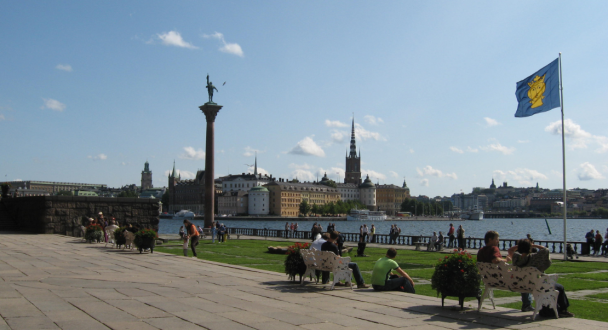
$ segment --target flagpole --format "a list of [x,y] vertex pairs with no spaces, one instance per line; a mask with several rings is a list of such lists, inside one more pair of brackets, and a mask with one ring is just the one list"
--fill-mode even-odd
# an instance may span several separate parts
[[559,54],[559,65],[560,97],[561,110],[562,132],[562,151],[563,173],[563,226],[564,246],[563,250],[564,256],[564,260],[567,260],[567,202],[566,177],[565,145],[564,117],[563,91],[562,82],[561,51]]

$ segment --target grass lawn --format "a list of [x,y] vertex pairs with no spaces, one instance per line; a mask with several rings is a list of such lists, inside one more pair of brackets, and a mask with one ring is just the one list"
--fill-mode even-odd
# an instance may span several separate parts
[[[285,255],[267,253],[267,246],[290,246],[293,242],[284,242],[257,240],[233,240],[219,244],[214,244],[207,240],[201,241],[197,249],[198,258],[207,260],[284,273],[284,265]],[[608,288],[608,273],[592,273],[598,270],[608,270],[608,263],[554,260],[547,273],[560,273],[558,282],[566,287],[566,292],[588,289]],[[434,266],[445,254],[433,252],[406,250],[398,250],[398,254],[395,259],[404,270],[413,278],[416,284],[415,288],[417,294],[436,297],[437,293],[431,288],[430,281],[434,270]],[[570,311],[575,313],[577,317],[608,322],[608,304],[596,301],[590,301],[570,299]],[[385,255],[387,248],[368,248],[364,251],[369,257],[356,257],[356,248],[350,253],[342,256],[350,256],[352,261],[358,264],[366,283],[370,283],[373,266],[376,261]],[[182,245],[181,241],[172,241],[164,245],[155,247],[156,251],[179,255],[183,255]],[[519,293],[500,290],[494,290],[495,298],[520,296]],[[517,309],[521,308],[521,302],[510,304],[500,305]],[[608,293],[589,296],[598,299],[608,299]],[[458,299],[453,296],[445,299]],[[189,248],[189,256],[193,254]]]

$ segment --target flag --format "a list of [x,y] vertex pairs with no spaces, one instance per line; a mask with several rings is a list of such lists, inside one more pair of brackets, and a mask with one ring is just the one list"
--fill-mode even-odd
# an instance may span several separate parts
[[559,83],[559,69],[558,58],[535,73],[517,83],[516,86],[516,96],[518,103],[518,107],[514,117],[527,117],[538,113],[545,112],[560,106]]

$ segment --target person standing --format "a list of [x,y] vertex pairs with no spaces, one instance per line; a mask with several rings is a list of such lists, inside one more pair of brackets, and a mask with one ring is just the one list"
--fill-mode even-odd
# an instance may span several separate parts
[[218,243],[222,242],[221,241],[220,232],[220,223],[216,221],[215,224],[216,231]]
[[401,231],[401,230],[397,225],[396,223],[395,225],[395,233],[394,244],[397,244],[397,241],[400,235]]
[[[193,257],[196,258],[197,256],[196,250],[196,246],[198,245],[200,235],[196,228],[197,227],[190,222],[191,221],[185,220],[184,219],[183,223],[186,230],[186,235],[185,240],[190,240],[192,252],[193,252]],[[184,252],[184,256],[188,257],[187,249],[185,249]]]
[[[589,232],[587,232],[585,236],[588,248],[587,247],[588,251],[585,251],[581,254],[591,254],[591,248],[595,247],[594,246],[594,240],[595,234],[594,236],[594,231],[593,229]],[[585,253],[586,252],[588,253]]]
[[465,229],[461,226],[463,225],[459,225],[457,232],[458,248],[465,249]]
[[298,227],[299,227],[297,221],[294,225],[294,237],[297,237]]
[[452,223],[450,223],[448,232],[447,234],[449,238],[448,248],[450,248],[454,247],[454,241],[455,237],[454,232],[455,234],[455,229]]
[[217,222],[213,221],[211,225],[211,229],[212,243],[215,243],[215,237],[217,233],[216,234],[216,230],[217,232],[215,224]]
[[368,242],[369,238],[369,230],[366,224],[364,224],[363,227],[364,242]]
[[284,234],[284,238],[288,238],[289,237],[289,233],[290,227],[288,222],[285,223]]
[[183,239],[185,235],[184,226],[181,226],[179,230],[179,233],[180,239]]
[[394,227],[396,226],[392,225],[391,226],[389,233],[389,244],[393,244],[394,238],[394,233],[395,229]]
[[599,230],[596,230],[595,241],[595,256],[599,256],[600,254],[602,243],[602,236]]
[[376,229],[374,224],[372,224],[370,231],[370,243],[375,243],[375,233]]
[[290,226],[290,234],[293,239],[294,237],[294,231],[295,227],[294,223],[291,223]]

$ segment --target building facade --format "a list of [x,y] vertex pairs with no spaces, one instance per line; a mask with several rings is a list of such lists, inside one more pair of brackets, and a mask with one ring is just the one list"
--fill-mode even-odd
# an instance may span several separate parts
[[107,184],[98,184],[76,183],[60,182],[38,181],[14,181],[8,182],[11,186],[11,188],[17,189],[23,189],[36,190],[48,192],[50,195],[54,195],[61,191],[72,191],[85,189],[88,190],[92,190],[107,189]]
[[360,151],[358,156],[356,150],[355,131],[354,122],[354,118],[353,116],[352,124],[352,128],[350,146],[350,153],[346,155],[346,161],[345,176],[344,183],[350,183],[358,185],[362,183],[361,176],[361,164]]
[[244,215],[248,214],[248,192],[243,190],[238,191],[233,191],[225,192],[220,196],[218,196],[218,214],[235,215]]
[[169,197],[169,213],[175,213],[181,210],[189,210],[197,214],[204,214],[205,181],[204,176],[204,171],[197,171],[195,178],[191,180],[182,180],[180,175],[177,174],[175,168],[175,163],[172,172],[168,177]]
[[401,205],[405,199],[410,197],[409,190],[399,186],[391,184],[384,184],[382,185],[376,185],[376,197],[377,209],[381,211],[385,211],[387,215],[394,215],[401,210]]
[[249,190],[248,207],[248,211],[249,215],[268,215],[270,208],[269,191],[266,187],[258,186],[259,187],[254,187]]
[[297,217],[299,214],[299,205],[305,199],[311,206],[315,204],[321,206],[331,202],[335,203],[340,200],[340,194],[337,188],[334,188],[320,184],[308,183],[287,182],[280,178],[279,181],[274,181],[264,185],[269,191],[270,208],[268,212],[272,215],[278,215],[288,217]]

